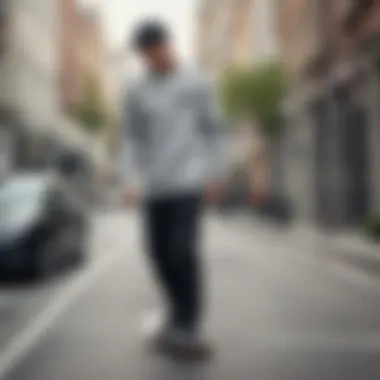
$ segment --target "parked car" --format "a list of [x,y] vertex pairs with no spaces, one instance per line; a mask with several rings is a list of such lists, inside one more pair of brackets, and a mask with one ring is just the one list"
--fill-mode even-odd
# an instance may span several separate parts
[[0,268],[4,274],[26,274],[35,277],[47,277],[57,268],[59,264],[70,260],[83,263],[86,256],[86,247],[88,224],[86,209],[82,207],[71,187],[55,175],[48,173],[38,173],[34,172],[14,175],[2,182],[0,189]]

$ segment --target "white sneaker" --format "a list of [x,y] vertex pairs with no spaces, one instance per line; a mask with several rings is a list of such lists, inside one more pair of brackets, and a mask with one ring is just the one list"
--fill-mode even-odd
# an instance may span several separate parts
[[165,329],[166,325],[166,314],[159,310],[154,310],[149,312],[145,312],[140,318],[141,328],[142,334],[147,337],[153,336],[161,332]]
[[206,361],[212,358],[214,353],[214,349],[210,343],[203,339],[197,334],[192,333],[175,329],[169,332],[160,347],[162,351],[168,354],[175,359],[179,360],[200,362]]

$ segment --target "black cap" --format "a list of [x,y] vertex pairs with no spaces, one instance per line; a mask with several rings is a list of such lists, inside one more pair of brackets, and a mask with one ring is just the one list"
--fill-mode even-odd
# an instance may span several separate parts
[[155,20],[143,21],[138,27],[137,27],[133,37],[133,47],[137,50],[143,50],[146,48],[156,45],[164,43],[169,39],[169,32],[167,26],[163,23],[159,21]]

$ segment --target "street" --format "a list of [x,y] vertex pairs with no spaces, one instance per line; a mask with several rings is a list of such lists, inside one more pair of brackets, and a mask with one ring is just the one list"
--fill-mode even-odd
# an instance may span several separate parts
[[182,366],[148,352],[145,348],[141,322],[143,314],[158,307],[158,299],[143,249],[138,216],[114,212],[94,216],[93,237],[89,248],[91,257],[86,267],[60,276],[44,284],[31,286],[2,285],[0,292],[0,379],[14,380],[161,379],[246,379],[269,380],[360,379],[365,380],[380,379],[380,281],[375,276],[328,260],[328,252],[320,253],[321,247],[289,234],[284,230],[253,223],[240,217],[223,218],[212,215],[207,217],[204,238],[204,250],[207,269],[209,307],[207,330],[218,351],[215,360],[203,366]]

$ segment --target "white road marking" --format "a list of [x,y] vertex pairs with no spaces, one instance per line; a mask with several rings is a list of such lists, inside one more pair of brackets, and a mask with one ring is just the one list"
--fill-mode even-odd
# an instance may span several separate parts
[[107,255],[103,258],[99,259],[89,266],[87,270],[80,275],[74,282],[70,283],[60,291],[60,295],[51,303],[44,308],[41,313],[34,318],[14,337],[0,354],[0,379],[4,379],[9,372],[19,363],[52,326],[82,294],[89,290],[96,281],[102,277],[120,261],[124,256],[123,254],[124,250],[118,250],[116,254]]

